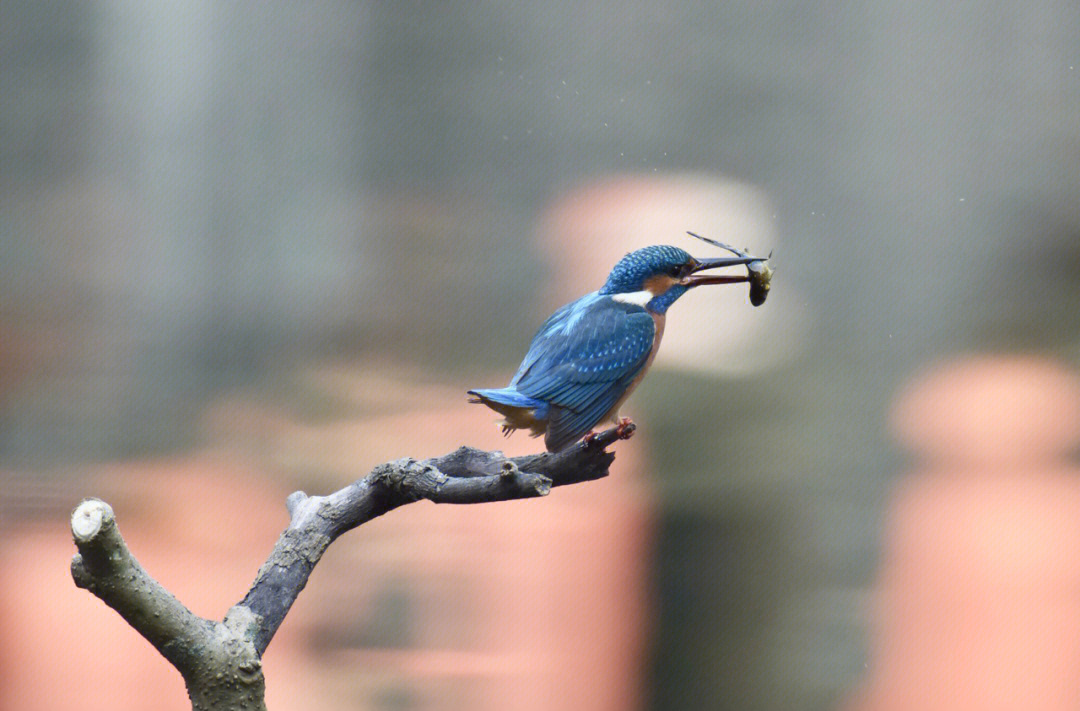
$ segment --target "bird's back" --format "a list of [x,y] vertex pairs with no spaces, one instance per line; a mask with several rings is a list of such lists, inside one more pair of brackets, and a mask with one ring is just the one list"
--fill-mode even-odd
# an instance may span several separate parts
[[573,443],[602,420],[622,397],[648,360],[653,347],[656,330],[653,316],[642,306],[594,292],[558,310],[539,329],[510,386],[522,394],[549,404],[545,442],[549,450],[558,451]]

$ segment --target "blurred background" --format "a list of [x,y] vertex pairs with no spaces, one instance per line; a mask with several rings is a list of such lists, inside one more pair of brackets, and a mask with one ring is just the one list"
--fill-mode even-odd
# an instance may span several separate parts
[[640,425],[606,480],[556,491],[544,500],[459,508],[414,504],[347,535],[330,549],[264,658],[271,709],[455,709],[1075,709],[1080,702],[1080,385],[1080,5],[1066,0],[974,3],[670,1],[661,4],[501,3],[0,3],[0,709],[189,708],[180,676],[114,613],[70,581],[69,511],[86,495],[108,499],[137,558],[197,614],[218,618],[243,595],[287,520],[283,498],[294,489],[326,493],[391,458],[436,456],[464,444],[520,454],[542,447],[522,433],[503,441],[487,409],[465,405],[465,389],[505,385],[538,325],[553,308],[598,287],[618,257],[643,244],[670,243],[707,257],[716,251],[685,236],[686,229],[777,256],[771,299],[755,310],[742,286],[699,289],[672,307],[660,360],[624,410]]

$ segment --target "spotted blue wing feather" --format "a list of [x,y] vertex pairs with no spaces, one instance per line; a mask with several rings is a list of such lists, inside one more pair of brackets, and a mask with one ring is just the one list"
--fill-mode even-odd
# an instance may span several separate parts
[[614,406],[625,391],[632,378],[623,383],[614,383],[587,404],[583,409],[578,409],[553,407],[550,412],[545,437],[545,444],[549,451],[561,451],[578,440],[592,429]]
[[541,325],[533,339],[529,350],[523,359],[516,374],[511,381],[511,386],[515,385],[526,373],[530,371],[540,358],[551,354],[552,348],[547,347],[552,340],[560,335],[573,329],[579,322],[583,314],[595,306],[597,301],[603,298],[594,292],[559,308]]
[[559,310],[541,326],[510,386],[524,395],[550,404],[545,445],[552,451],[559,451],[585,434],[611,410],[646,363],[655,338],[655,324],[648,312],[640,306],[617,301],[610,296],[591,294]]

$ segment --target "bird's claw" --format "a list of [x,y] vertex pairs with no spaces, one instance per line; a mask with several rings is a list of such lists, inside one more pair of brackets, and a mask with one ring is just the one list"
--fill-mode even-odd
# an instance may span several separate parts
[[[636,425],[630,418],[625,417],[617,419],[614,431],[615,439],[625,440],[630,439],[636,430]],[[609,444],[613,441],[610,437],[612,430],[608,430],[601,433],[595,431],[591,431],[582,438],[582,442],[586,447],[599,446],[605,446]]]

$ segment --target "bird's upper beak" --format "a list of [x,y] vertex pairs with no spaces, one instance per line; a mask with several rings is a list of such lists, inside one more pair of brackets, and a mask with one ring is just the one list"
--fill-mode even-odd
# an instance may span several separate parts
[[683,278],[682,283],[689,287],[708,284],[720,284],[747,281],[741,277],[733,277],[729,275],[711,274],[701,274],[702,271],[724,267],[746,265],[756,261],[764,262],[768,258],[763,258],[742,254],[740,256],[715,258],[695,259],[695,264],[692,268],[691,274]]

